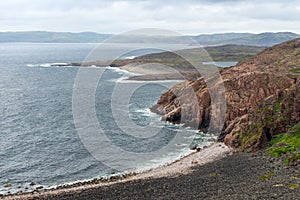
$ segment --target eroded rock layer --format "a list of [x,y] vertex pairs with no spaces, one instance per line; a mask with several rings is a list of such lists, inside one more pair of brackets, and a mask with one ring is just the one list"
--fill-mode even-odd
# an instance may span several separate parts
[[[219,70],[223,81],[216,81],[214,85],[209,88],[207,86],[207,80],[200,78],[196,80],[186,81],[178,84],[164,93],[155,105],[151,109],[152,111],[163,115],[163,119],[175,123],[182,123],[205,131],[210,125],[211,119],[219,117],[217,113],[212,114],[212,108],[216,106],[222,107],[222,105],[212,105],[212,101],[210,91],[214,91],[219,84],[223,84],[225,88],[226,110],[224,125],[220,134],[219,139],[224,141],[230,146],[255,149],[265,146],[267,143],[275,134],[288,131],[290,127],[300,121],[300,96],[299,92],[300,80],[300,39],[296,39],[275,46],[267,49],[255,56],[239,63],[235,66],[230,68]],[[191,97],[196,95],[197,99],[196,101]]]

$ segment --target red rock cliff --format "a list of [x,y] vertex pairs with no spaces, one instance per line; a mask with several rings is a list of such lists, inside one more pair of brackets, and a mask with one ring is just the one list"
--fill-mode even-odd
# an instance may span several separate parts
[[[300,70],[300,39],[296,39],[275,46],[267,49],[255,56],[239,63],[234,67],[223,69],[220,71],[225,89],[227,107],[224,126],[220,134],[219,139],[224,140],[226,144],[235,147],[241,146],[246,147],[257,148],[266,145],[266,141],[270,140],[274,134],[286,131],[294,124],[300,121],[300,98],[299,94]],[[184,123],[195,128],[205,130],[209,125],[211,118],[217,116],[212,116],[211,112],[212,108],[210,94],[205,82],[202,78],[192,81],[186,81],[178,84],[164,93],[155,105],[151,109],[152,111],[163,115],[163,119],[175,123]],[[197,98],[196,102],[190,100],[192,93],[196,93]],[[182,120],[182,112],[187,113]],[[221,83],[218,81],[214,87]],[[194,88],[192,91],[187,88]]]

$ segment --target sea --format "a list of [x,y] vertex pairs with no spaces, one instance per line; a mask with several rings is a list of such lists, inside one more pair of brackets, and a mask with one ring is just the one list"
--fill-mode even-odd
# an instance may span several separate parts
[[[171,142],[177,134],[200,146],[208,145],[210,140],[213,136],[191,129],[180,124],[176,125],[161,121],[161,116],[151,113],[149,108],[155,104],[164,91],[179,81],[144,82],[132,92],[129,85],[133,83],[125,80],[131,73],[116,68],[108,67],[99,68],[92,66],[83,69],[77,66],[64,66],[63,63],[78,62],[83,61],[98,44],[78,43],[1,43],[0,48],[0,163],[0,194],[32,191],[37,187],[49,188],[66,184],[119,174],[142,171],[171,162],[190,153],[190,143]],[[94,104],[93,109],[101,131],[96,129],[87,133],[90,135],[81,135],[86,129],[79,130],[78,124],[74,118],[74,86],[81,70],[95,74],[101,74],[94,93]],[[147,127],[143,130],[149,130],[154,127],[160,131],[155,135],[148,136],[128,133],[138,127]],[[114,98],[118,100],[124,98],[116,92],[117,85],[126,94],[130,94],[128,101],[124,101],[124,107],[120,108],[118,103],[114,109]],[[127,151],[129,156],[138,156],[157,151],[169,145],[168,151],[150,156],[144,156],[142,162],[125,156]],[[99,142],[97,148],[97,155],[89,148],[92,144],[83,137],[93,138],[95,141],[100,133],[105,135],[99,139],[108,140]],[[158,51],[150,50],[142,50],[127,54],[127,58],[132,58],[136,56]],[[124,112],[128,114],[124,121],[118,109],[126,108]],[[107,143],[117,146],[113,149],[121,149],[123,153],[111,150]],[[115,163],[127,164],[121,167]],[[130,119],[130,123],[122,123],[122,122]],[[103,156],[99,159],[99,155],[103,152]]]

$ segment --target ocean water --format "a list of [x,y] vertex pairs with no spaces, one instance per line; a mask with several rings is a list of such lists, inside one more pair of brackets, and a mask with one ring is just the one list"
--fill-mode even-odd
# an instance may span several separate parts
[[[116,169],[97,158],[86,148],[86,144],[81,139],[75,126],[72,108],[72,98],[74,86],[79,67],[57,67],[49,65],[49,63],[61,63],[82,61],[96,45],[94,44],[45,44],[23,43],[1,43],[0,48],[0,152],[0,193],[4,194],[20,191],[29,191],[40,185],[46,188],[56,185],[106,176],[116,172],[123,173],[125,170]],[[131,74],[112,68],[106,68],[96,69],[92,67],[85,70],[100,70],[103,74],[95,93],[95,112],[100,125],[111,142],[119,148],[129,152],[133,152],[138,155],[149,151],[155,151],[170,143],[175,134],[194,135],[199,144],[205,145],[210,136],[200,134],[196,131],[177,125],[168,124],[160,121],[160,116],[151,113],[149,109],[167,88],[161,84],[153,82],[144,85],[133,91],[129,100],[123,104],[128,107],[128,116],[136,126],[143,127],[152,126],[160,129],[160,133],[148,139],[127,134],[128,130],[135,129],[130,123],[121,125],[115,119],[112,103],[112,92],[118,83],[125,92],[131,83],[122,80]],[[126,171],[137,171],[157,166],[173,160],[189,152],[185,145],[179,144],[170,147],[169,151],[163,155],[158,155],[145,160],[141,163],[131,163]],[[110,153],[103,147],[98,148],[100,152],[106,152],[103,160],[125,162],[129,159],[116,154]],[[170,86],[174,85],[176,81],[170,81],[162,84]],[[31,181],[37,184],[30,187]],[[140,54],[128,54],[132,56],[136,56]]]

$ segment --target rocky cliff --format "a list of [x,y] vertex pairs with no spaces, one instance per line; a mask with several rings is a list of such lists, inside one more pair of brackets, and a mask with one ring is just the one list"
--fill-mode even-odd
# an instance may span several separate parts
[[[228,145],[234,147],[241,147],[244,149],[256,149],[265,146],[272,137],[278,133],[287,131],[300,120],[300,96],[299,92],[300,80],[300,39],[295,39],[269,48],[255,56],[238,63],[235,67],[220,70],[222,81],[217,81],[213,87],[218,87],[218,84],[223,84],[225,88],[226,104],[227,107],[224,126],[218,139],[223,141]],[[155,105],[151,109],[152,111],[163,115],[163,119],[175,123],[184,123],[195,128],[205,130],[209,127],[211,119],[217,116],[212,116],[212,100],[206,82],[203,78],[192,81],[186,81],[178,84],[164,93]],[[194,101],[190,100],[191,93],[195,93],[197,97],[196,106]],[[191,113],[182,118],[183,108],[185,113]],[[192,92],[189,88],[193,88]]]

